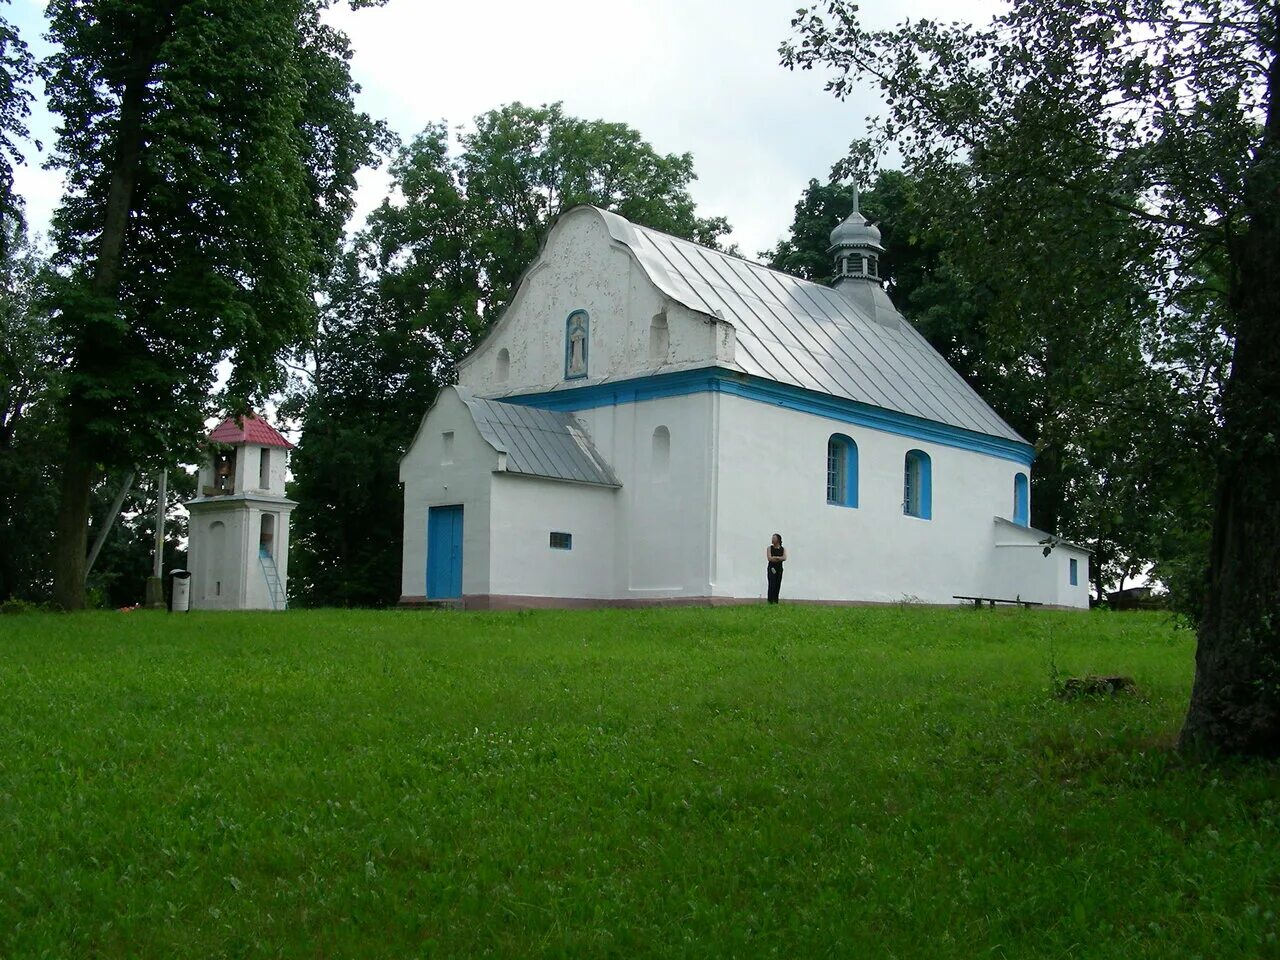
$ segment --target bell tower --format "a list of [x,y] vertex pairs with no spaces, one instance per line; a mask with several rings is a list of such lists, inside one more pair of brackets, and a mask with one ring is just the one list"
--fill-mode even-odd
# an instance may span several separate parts
[[292,444],[266,422],[252,415],[224,420],[209,434],[206,460],[200,468],[197,497],[187,504],[190,516],[188,553],[191,573],[191,605],[193,609],[286,610],[290,514],[297,504],[285,496],[286,459]]

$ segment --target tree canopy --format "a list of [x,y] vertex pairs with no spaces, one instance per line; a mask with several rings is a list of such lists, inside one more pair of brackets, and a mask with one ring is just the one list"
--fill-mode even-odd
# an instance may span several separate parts
[[63,173],[68,187],[53,223],[56,323],[67,352],[62,406],[66,424],[55,570],[55,597],[64,607],[82,606],[88,499],[94,481],[105,469],[171,463],[194,443],[212,407],[217,363],[230,360],[230,377],[218,405],[241,410],[279,384],[277,356],[312,329],[315,285],[330,263],[353,203],[355,171],[370,160],[379,127],[354,108],[347,39],[322,19],[327,0],[106,0],[90,4],[53,0],[48,7],[49,35],[57,47],[43,68],[50,109],[60,118],[60,133],[50,164]]
[[[1122,337],[1115,349],[1139,353],[1212,424],[1209,453],[1216,466],[1213,532],[1198,631],[1197,678],[1182,742],[1232,751],[1273,753],[1280,748],[1280,630],[1271,614],[1280,598],[1280,456],[1273,426],[1280,414],[1280,270],[1280,13],[1275,4],[1242,0],[1075,0],[1049,5],[1020,0],[985,27],[920,20],[884,30],[867,28],[853,3],[835,0],[798,13],[795,40],[782,48],[784,64],[830,70],[829,88],[838,96],[868,78],[881,89],[887,109],[853,150],[849,166],[866,171],[884,147],[898,148],[931,217],[969,213],[971,230],[958,231],[957,250],[1002,282],[994,320],[1043,335],[1059,313],[1085,301],[1097,323],[1057,335],[1048,358],[1056,369],[1078,363],[1078,339],[1096,336]],[[1158,415],[1140,442],[1178,449],[1194,435],[1169,435]],[[1082,241],[1090,257],[1069,255]],[[1119,443],[1113,457],[1130,455]]]

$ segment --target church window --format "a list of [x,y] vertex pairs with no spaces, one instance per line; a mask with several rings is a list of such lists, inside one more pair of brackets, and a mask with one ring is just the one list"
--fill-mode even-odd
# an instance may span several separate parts
[[572,534],[567,532],[558,532],[554,531],[550,533],[550,540],[549,544],[551,549],[568,550],[572,550]]
[[665,313],[659,313],[653,317],[650,330],[650,360],[659,363],[665,362],[668,358],[669,350],[669,332],[667,319]]
[[852,269],[854,274],[859,275],[863,274],[864,266],[863,268],[864,258],[860,255],[855,255],[851,260]]
[[1016,473],[1014,480],[1014,499],[1013,522],[1024,527],[1029,525],[1029,483],[1027,475],[1023,473]]
[[904,488],[903,511],[905,515],[931,520],[931,458],[921,450],[911,450],[906,455],[904,465]]
[[454,431],[442,432],[442,452],[441,465],[451,464],[453,461]]
[[498,351],[496,362],[495,378],[499,382],[503,382],[507,381],[509,377],[510,361],[510,356],[507,348],[503,348]]
[[270,448],[264,447],[260,452],[259,488],[263,490],[270,490]]
[[854,507],[858,507],[858,456],[856,443],[850,438],[842,434],[833,434],[829,439],[827,447],[827,504]]
[[867,257],[867,272],[870,277],[878,277],[878,262],[876,258],[872,257]]
[[1078,560],[1073,558],[1069,560],[1069,581],[1071,586],[1078,586],[1079,579],[1078,564]]
[[654,480],[665,480],[669,477],[670,455],[670,432],[666,426],[657,426],[652,436],[651,459],[651,475]]
[[565,358],[565,379],[575,379],[587,376],[589,357],[589,317],[585,310],[577,310],[570,314],[566,321]]

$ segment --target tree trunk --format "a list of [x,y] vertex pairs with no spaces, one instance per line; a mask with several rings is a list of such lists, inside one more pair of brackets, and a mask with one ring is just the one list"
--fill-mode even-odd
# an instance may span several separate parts
[[[119,294],[119,277],[143,143],[143,125],[147,85],[154,70],[159,37],[153,36],[135,41],[128,78],[121,99],[119,135],[111,169],[109,190],[104,211],[102,234],[90,284],[93,295],[90,311],[112,309]],[[93,402],[75,390],[66,400],[68,438],[63,460],[53,562],[55,604],[66,610],[82,609],[85,604],[85,572],[90,493],[96,470],[96,458],[88,427],[96,415]],[[92,379],[92,370],[112,354],[100,340],[105,324],[90,321],[83,328],[94,332],[78,340],[71,364]]]
[[53,598],[56,605],[67,610],[82,609],[85,605],[85,575],[91,488],[96,468],[80,437],[73,435],[68,438],[64,459],[53,558]]
[[1189,708],[1180,739],[1181,746],[1235,754],[1280,755],[1280,438],[1280,239],[1280,54],[1274,54],[1269,75],[1269,109],[1262,143],[1252,162],[1246,196],[1248,214],[1247,231],[1230,246],[1233,312],[1237,327],[1231,374],[1223,394],[1223,451],[1219,468],[1206,604],[1198,632],[1195,679]]

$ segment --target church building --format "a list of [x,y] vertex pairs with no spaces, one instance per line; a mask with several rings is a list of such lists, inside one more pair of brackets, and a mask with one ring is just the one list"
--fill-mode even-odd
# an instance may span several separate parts
[[957,603],[957,596],[1015,599],[1063,607],[1088,607],[1087,550],[1029,527],[1032,448],[960,377],[893,306],[879,279],[880,233],[856,209],[830,236],[837,280],[830,288],[637,225],[596,207],[576,207],[556,219],[509,305],[483,342],[459,364],[458,385],[441,391],[400,464],[405,498],[401,602],[454,601],[468,608],[747,602],[766,594],[766,547],[778,532],[788,553],[781,593],[785,601]]

